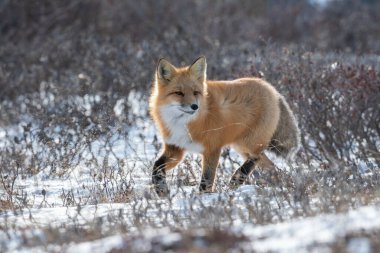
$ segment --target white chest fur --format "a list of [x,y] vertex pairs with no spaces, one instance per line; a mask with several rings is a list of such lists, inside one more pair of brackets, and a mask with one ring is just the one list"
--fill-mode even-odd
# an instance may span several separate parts
[[163,106],[160,109],[161,115],[166,127],[170,130],[170,136],[164,139],[165,143],[177,146],[186,150],[190,152],[201,153],[204,148],[201,144],[193,141],[190,134],[188,130],[187,124],[196,118],[195,114],[192,115],[181,112],[178,108],[179,105],[175,104]]

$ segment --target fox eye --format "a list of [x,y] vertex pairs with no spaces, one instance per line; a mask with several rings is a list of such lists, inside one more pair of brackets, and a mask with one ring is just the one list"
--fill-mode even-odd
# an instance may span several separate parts
[[198,91],[194,91],[193,93],[195,97],[196,96],[201,94],[202,93]]
[[180,91],[178,91],[176,92],[173,93],[179,96],[182,96],[183,98],[184,94],[184,93]]

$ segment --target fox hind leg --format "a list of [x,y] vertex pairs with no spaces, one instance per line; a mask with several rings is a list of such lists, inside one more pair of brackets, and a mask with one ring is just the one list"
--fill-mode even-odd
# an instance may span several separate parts
[[240,168],[236,170],[232,177],[230,181],[230,187],[235,188],[236,188],[244,183],[248,177],[252,174],[253,170],[254,170],[255,164],[257,161],[257,159],[255,158],[250,158],[249,160],[248,158]]
[[243,184],[246,180],[252,173],[256,165],[272,165],[273,163],[267,158],[263,152],[267,148],[273,134],[278,119],[278,115],[274,115],[274,117],[270,117],[270,122],[264,122],[259,126],[255,127],[255,131],[251,131],[243,138],[238,142],[234,144],[234,148],[242,155],[248,159],[244,163],[233,175],[230,182],[230,186],[235,188]]

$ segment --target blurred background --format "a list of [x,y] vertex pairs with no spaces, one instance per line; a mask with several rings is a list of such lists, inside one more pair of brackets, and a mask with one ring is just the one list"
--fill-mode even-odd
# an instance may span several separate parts
[[[146,100],[149,94],[156,62],[161,57],[166,57],[178,65],[188,64],[203,53],[208,59],[208,75],[210,79],[230,79],[242,76],[262,76],[275,85],[287,98],[298,116],[303,134],[303,142],[307,150],[312,139],[315,156],[322,159],[316,150],[322,151],[328,159],[350,160],[350,151],[365,156],[370,153],[375,155],[375,164],[379,161],[379,104],[380,2],[375,0],[305,0],[267,1],[263,0],[183,1],[154,1],[80,0],[60,1],[42,0],[20,1],[2,0],[0,6],[0,127],[19,123],[33,121],[41,131],[41,138],[47,137],[43,128],[56,124],[79,124],[79,128],[88,126],[92,121],[101,126],[92,132],[99,134],[115,123],[130,125],[134,122],[129,115],[131,104],[120,98],[128,98],[132,91]],[[85,94],[92,113],[86,114],[70,96],[75,95],[84,98]],[[115,114],[114,107],[118,100],[123,113]]]
[[[0,217],[7,219],[9,211],[34,209],[43,212],[45,207],[71,207],[80,213],[82,207],[107,203],[126,203],[125,212],[112,216],[111,212],[105,212],[103,219],[90,218],[87,227],[66,225],[66,219],[53,230],[46,230],[46,241],[38,234],[30,240],[20,232],[20,244],[56,245],[97,238],[146,226],[163,227],[170,225],[181,231],[188,226],[214,228],[235,220],[234,214],[245,214],[238,219],[255,225],[274,224],[295,217],[315,216],[321,213],[341,212],[380,202],[380,0],[183,0],[179,1],[159,0],[25,0],[0,0]],[[256,185],[245,205],[232,205],[231,198],[206,201],[206,205],[194,210],[182,220],[166,223],[158,217],[171,217],[173,211],[149,194],[152,163],[161,150],[160,139],[148,114],[148,102],[157,60],[164,56],[177,66],[189,65],[201,54],[208,58],[208,79],[231,79],[244,76],[264,77],[283,94],[297,117],[302,135],[302,147],[295,163],[288,169],[280,168],[280,182],[273,183],[265,171],[257,171],[247,184]],[[188,156],[175,172],[170,182],[186,189],[197,189],[200,157]],[[227,185],[232,170],[242,164],[231,150],[227,149],[222,154],[216,191],[232,194]],[[0,248],[7,249],[14,223],[0,222],[0,231],[6,231],[0,242]],[[345,231],[370,238],[374,252],[379,252],[378,233]],[[338,231],[342,238],[336,244],[344,249],[350,238]],[[44,214],[41,220],[64,218],[58,211],[56,217]],[[183,199],[198,203],[198,194]],[[35,221],[30,228],[44,227]],[[226,239],[217,233],[217,243]],[[150,220],[155,215],[159,221]],[[26,219],[17,224],[25,225]],[[110,225],[103,226],[106,219]],[[147,202],[153,205],[145,208]]]

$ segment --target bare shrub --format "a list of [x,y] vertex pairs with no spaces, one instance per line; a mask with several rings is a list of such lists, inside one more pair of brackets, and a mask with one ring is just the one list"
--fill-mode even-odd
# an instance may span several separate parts
[[378,151],[379,126],[376,120],[379,116],[380,110],[379,103],[379,88],[380,76],[378,68],[378,63],[365,59],[361,62],[354,58],[335,55],[331,58],[327,55],[325,59],[317,54],[286,49],[284,54],[276,53],[277,61],[270,62],[266,66],[269,80],[275,80],[279,87],[293,102],[293,106],[299,118],[299,123],[303,132],[303,141],[305,149],[316,158],[321,160],[321,156],[333,163],[347,162],[354,166],[358,166],[361,158],[367,165],[371,169],[379,166]]
[[[323,8],[314,6],[308,1],[178,1],[103,1],[97,0],[61,1],[4,1],[0,5],[0,192],[0,215],[26,215],[33,222],[33,209],[54,207],[49,200],[49,189],[38,183],[34,195],[28,195],[20,182],[32,178],[65,181],[78,171],[90,179],[79,188],[61,188],[59,206],[77,212],[67,223],[48,226],[31,223],[47,237],[43,240],[17,227],[17,222],[10,221],[0,225],[10,239],[14,230],[23,231],[20,236],[28,239],[19,244],[31,247],[98,239],[115,233],[125,233],[127,243],[148,228],[167,228],[170,233],[179,233],[181,240],[168,244],[161,243],[161,237],[152,238],[150,246],[162,250],[219,252],[223,249],[241,249],[233,241],[244,242],[246,238],[229,233],[228,229],[237,221],[262,225],[285,221],[292,218],[317,215],[321,213],[342,212],[364,205],[379,203],[380,176],[379,167],[380,69],[379,54],[379,4],[373,1],[335,1]],[[229,79],[245,76],[263,77],[279,89],[297,115],[302,134],[303,147],[296,161],[287,168],[277,168],[273,171],[257,170],[247,184],[249,195],[244,193],[245,188],[233,192],[226,186],[232,170],[239,166],[240,161],[230,149],[223,150],[218,181],[218,193],[206,198],[189,189],[199,181],[199,159],[189,155],[177,171],[172,171],[171,186],[177,191],[167,199],[158,199],[149,188],[149,183],[133,177],[135,170],[149,177],[154,154],[135,148],[142,143],[150,146],[150,152],[158,153],[161,147],[157,136],[144,130],[150,123],[146,107],[156,62],[159,57],[166,56],[179,66],[201,54],[206,54],[208,61],[208,75],[210,79]],[[102,203],[126,203],[123,208],[112,210],[105,215],[83,221],[83,208],[96,207]],[[349,235],[330,247],[345,251],[347,241],[357,235]],[[374,249],[378,247],[371,234],[358,234],[369,239]],[[124,152],[115,150],[116,142],[125,142]],[[181,211],[178,207],[178,199],[184,202]],[[0,250],[8,248],[0,244]]]

